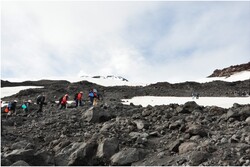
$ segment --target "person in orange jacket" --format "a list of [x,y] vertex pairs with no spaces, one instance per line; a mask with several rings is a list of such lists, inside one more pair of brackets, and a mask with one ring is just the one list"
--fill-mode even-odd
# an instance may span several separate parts
[[67,107],[68,94],[66,94],[62,97],[61,97],[59,101],[60,107],[59,109],[64,109],[62,108],[66,109]]
[[82,106],[82,102],[83,92],[82,91],[78,93],[77,92],[75,99],[76,103],[76,107],[81,106]]

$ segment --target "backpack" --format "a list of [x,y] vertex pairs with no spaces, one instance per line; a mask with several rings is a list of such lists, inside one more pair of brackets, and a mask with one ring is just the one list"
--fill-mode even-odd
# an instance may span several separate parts
[[77,98],[79,100],[83,99],[82,98],[82,94],[80,93],[78,93]]
[[9,108],[7,106],[4,111],[6,112],[4,113],[8,113],[9,112]]
[[67,102],[67,97],[65,95],[62,99],[61,104],[66,104]]
[[74,97],[74,100],[77,100],[78,94],[77,92]]
[[45,102],[45,96],[41,95],[40,94],[37,98],[37,104],[40,104]]
[[22,104],[21,108],[22,106],[22,109],[26,109],[27,108],[26,104]]
[[11,109],[12,105],[12,103],[10,101],[8,104],[8,109]]
[[94,97],[94,96],[93,92],[89,92],[89,97]]

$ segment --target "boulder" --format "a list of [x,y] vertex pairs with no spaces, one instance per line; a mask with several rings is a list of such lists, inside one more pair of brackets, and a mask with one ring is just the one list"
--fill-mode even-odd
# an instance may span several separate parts
[[250,125],[250,117],[246,118],[245,122],[249,125]]
[[[54,152],[58,152],[59,151],[63,148],[67,146],[71,143],[69,140],[65,140],[61,142],[56,145],[53,149]],[[57,142],[56,140],[55,142]]]
[[238,112],[231,109],[230,108],[227,112],[227,119],[232,118],[239,117],[239,113]]
[[114,165],[119,165],[121,166],[126,165],[130,165],[134,162],[136,162],[144,158],[146,154],[145,150],[141,149],[133,148],[126,148],[117,153],[112,156],[110,160],[111,160],[111,164]]
[[240,115],[244,118],[246,118],[250,116],[250,106],[244,106],[244,107],[240,109],[239,114]]
[[169,129],[173,130],[176,129],[180,128],[182,124],[181,120],[177,120],[176,122],[172,123],[169,125]]
[[105,122],[102,126],[102,129],[101,127],[100,132],[106,132],[116,123]]
[[97,157],[107,159],[107,160],[119,150],[119,140],[116,138],[107,138],[109,139],[105,139],[100,143],[99,144],[97,150]]
[[56,154],[54,158],[55,158],[55,165],[60,166],[67,166],[69,162],[69,156],[82,145],[85,143],[81,142],[81,143],[75,142],[77,143],[72,143],[67,146],[63,148],[62,148],[60,152]]
[[184,141],[179,139],[173,142],[168,146],[169,148],[169,150],[176,152],[178,152],[178,149],[181,144],[181,143]]
[[34,159],[31,161],[30,162],[31,165],[36,166],[49,166],[54,165],[54,155],[53,157],[52,153],[49,152],[44,150],[41,150],[34,154]]
[[148,134],[150,135],[148,136],[153,137],[159,137],[160,135],[161,134],[157,131],[154,131]]
[[185,142],[181,144],[178,149],[179,149],[179,153],[182,154],[193,150],[195,150],[193,149],[197,147],[197,143],[193,142]]
[[208,111],[210,115],[220,115],[224,114],[226,110],[223,108],[216,106],[212,106],[208,109],[210,110]]
[[67,165],[68,166],[82,166],[93,165],[92,159],[96,152],[98,146],[96,142],[91,141],[91,142],[84,143],[79,146],[69,157],[69,161]]
[[12,166],[30,166],[28,163],[22,160],[20,160],[16,162],[11,165]]
[[193,125],[189,125],[187,130],[185,131],[191,135],[201,135],[199,136],[204,137],[208,135],[206,130],[205,130],[203,126],[199,125],[191,124]]
[[190,102],[186,102],[183,107],[177,107],[177,112],[180,113],[190,113],[195,110],[198,109],[200,109],[200,106],[194,101],[188,101]]
[[103,122],[107,121],[111,119],[111,116],[108,111],[104,110],[106,111],[104,111],[99,108],[94,108],[87,110],[84,115],[86,121],[96,123]]
[[34,155],[35,151],[32,149],[25,150],[23,149],[15,149],[17,150],[13,150],[12,152],[4,154],[3,157],[8,159],[12,162],[15,162],[21,160],[28,162],[28,163],[34,159]]
[[201,151],[194,151],[194,153],[193,151],[189,157],[189,165],[193,166],[197,166],[204,162],[208,159],[208,153]]
[[152,110],[144,109],[142,112],[142,116],[144,117],[149,116],[152,112]]
[[136,125],[138,127],[136,128],[140,130],[143,129],[148,129],[149,125],[149,123],[143,120],[135,120],[133,121]]
[[199,135],[194,135],[196,136],[192,136],[190,139],[190,140],[197,141],[201,138]]

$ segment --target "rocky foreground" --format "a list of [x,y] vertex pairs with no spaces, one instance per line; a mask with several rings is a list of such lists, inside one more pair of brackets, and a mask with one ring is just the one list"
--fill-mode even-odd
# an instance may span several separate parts
[[55,165],[65,166],[74,165],[151,165],[149,166],[161,165],[250,165],[250,105],[241,105],[235,104],[232,108],[226,109],[213,106],[208,107],[200,106],[191,101],[183,105],[172,104],[152,107],[152,106],[145,107],[130,105],[124,105],[118,102],[111,105],[100,101],[99,105],[93,108],[86,103],[85,106],[63,110],[58,110],[56,104],[49,103],[43,113],[39,114],[32,112],[26,115],[20,111],[17,115],[6,119],[2,112],[1,157],[1,165],[30,165],[34,166]]

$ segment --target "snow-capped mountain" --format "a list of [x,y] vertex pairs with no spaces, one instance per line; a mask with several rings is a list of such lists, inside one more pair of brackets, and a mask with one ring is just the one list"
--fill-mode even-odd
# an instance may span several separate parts
[[[131,82],[124,78],[125,77],[111,75],[103,76],[90,76],[84,75],[82,76],[62,76],[50,77],[35,79],[37,78],[32,79],[32,81],[47,80],[53,80],[51,81],[60,80],[64,80],[68,81],[72,83],[74,82],[85,81],[91,82],[102,86],[135,86],[142,85],[140,86],[147,85],[142,83],[137,83]],[[7,78],[1,81],[2,85],[11,82],[9,85],[13,85],[13,82],[24,82],[28,80],[30,81],[30,79],[21,79],[11,78]],[[31,86],[26,84],[25,86]]]
[[109,75],[105,76],[88,76],[84,75],[79,78],[81,80],[86,80],[86,81],[94,83],[99,85],[106,86],[136,86],[140,85],[142,86],[146,84],[141,83],[137,83],[131,82],[124,78],[120,76]]
[[120,76],[109,75],[107,76],[88,76],[84,75],[86,76],[81,76],[81,78],[86,78],[87,79],[91,78],[100,79],[108,79],[119,80],[128,82],[128,80]]

